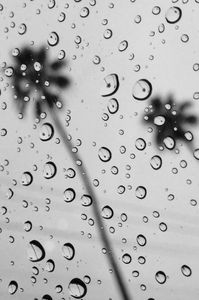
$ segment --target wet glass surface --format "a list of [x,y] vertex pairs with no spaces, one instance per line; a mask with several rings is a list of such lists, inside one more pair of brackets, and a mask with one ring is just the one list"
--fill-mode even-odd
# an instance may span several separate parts
[[0,235],[0,299],[66,300],[70,299],[101,300],[131,299],[136,300],[195,300],[199,297],[198,278],[199,273],[198,250],[199,246],[198,197],[198,181],[197,174],[199,155],[198,109],[199,91],[198,20],[199,0],[150,1],[142,0],[107,1],[103,0],[28,0],[24,1],[2,0],[0,4],[0,70]]

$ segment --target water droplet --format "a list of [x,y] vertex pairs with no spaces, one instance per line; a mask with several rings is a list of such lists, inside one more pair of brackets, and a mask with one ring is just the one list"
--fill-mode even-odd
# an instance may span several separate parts
[[124,41],[121,41],[118,47],[118,50],[121,52],[126,50],[128,46],[128,42],[126,40],[122,40]]
[[45,267],[45,270],[48,272],[53,272],[55,268],[55,264],[53,260],[52,259],[48,259],[50,260],[47,260]]
[[125,264],[129,264],[132,260],[131,255],[127,253],[126,253],[122,256],[122,260]]
[[165,17],[167,22],[171,24],[173,24],[179,21],[182,15],[182,12],[180,8],[175,6],[171,7],[167,10]]
[[92,203],[92,198],[88,195],[85,194],[81,196],[81,202],[82,206],[90,206]]
[[181,271],[184,276],[188,277],[192,275],[192,271],[190,267],[186,265],[184,265],[181,267]]
[[58,54],[58,59],[60,60],[64,59],[66,54],[64,50],[60,50]]
[[145,149],[146,147],[146,143],[144,139],[141,138],[137,138],[139,139],[136,139],[135,146],[137,149],[141,151]]
[[152,12],[154,15],[158,15],[161,11],[161,8],[158,6],[154,6],[152,10]]
[[10,77],[13,75],[14,71],[15,70],[11,67],[7,67],[9,68],[6,68],[4,72],[5,76]]
[[78,299],[79,299],[85,296],[87,292],[87,288],[85,284],[82,280],[78,278],[75,278],[71,280],[68,287],[70,295],[75,298]]
[[162,164],[162,158],[160,156],[156,155],[152,157],[150,163],[151,167],[155,170],[157,170],[161,168]]
[[160,284],[164,284],[166,281],[166,276],[164,272],[162,271],[158,271],[155,275],[155,277],[156,281]]
[[18,27],[18,33],[21,35],[25,34],[27,30],[27,26],[23,23],[19,25],[21,26]]
[[31,221],[28,221],[24,222],[24,229],[27,233],[28,232],[32,229],[32,222]]
[[44,123],[41,128],[39,134],[40,139],[43,141],[48,141],[52,138],[54,134],[54,130],[53,126],[49,123]]
[[24,172],[22,175],[21,179],[21,183],[23,186],[27,186],[31,184],[33,180],[33,177],[31,173],[29,172]]
[[145,100],[151,96],[152,90],[152,84],[146,79],[141,79],[137,81],[133,87],[132,92],[132,96],[133,94],[134,99],[142,101]]
[[199,159],[199,148],[197,149],[195,149],[193,153],[194,159],[195,157],[198,161]]
[[67,259],[68,260],[72,260],[74,258],[75,254],[75,250],[74,246],[70,243],[65,243],[62,247],[62,253],[63,257]]
[[49,0],[48,3],[48,8],[50,9],[54,8],[55,4],[56,4],[55,0]]
[[45,255],[45,251],[42,245],[37,240],[33,240],[29,242],[28,249],[28,259],[33,262],[37,262],[42,260],[43,258],[44,260]]
[[102,210],[102,217],[105,219],[111,219],[112,218],[114,213],[112,208],[109,206],[107,205],[103,207]]
[[163,232],[167,231],[167,225],[163,222],[162,221],[159,225],[159,229]]
[[47,41],[50,46],[56,46],[59,42],[59,37],[57,33],[53,31],[54,32],[51,32],[49,36]]
[[89,15],[89,9],[87,7],[83,7],[80,12],[80,17],[85,18]]
[[103,35],[105,39],[110,39],[112,36],[112,30],[111,29],[107,29],[105,30]]
[[107,106],[107,110],[108,108],[109,113],[113,114],[117,112],[119,108],[119,104],[117,99],[113,98],[109,100]]
[[135,191],[135,194],[138,199],[144,199],[146,197],[147,191],[145,187],[143,186],[138,186]]
[[174,149],[175,145],[175,142],[173,138],[168,136],[169,137],[164,138],[163,142],[166,148],[170,150]]
[[65,20],[66,16],[67,15],[63,12],[61,12],[58,17],[58,21],[61,22],[63,22]]
[[8,286],[8,290],[9,294],[13,295],[14,294],[15,294],[18,289],[18,283],[16,281],[12,280],[12,282],[11,280]]
[[119,86],[119,82],[118,75],[116,74],[111,74],[107,75],[103,80],[102,85],[100,92],[101,96],[103,96],[103,97],[112,95],[118,90]]
[[136,239],[138,244],[138,245],[142,246],[142,247],[146,245],[147,241],[145,236],[141,234],[139,235],[138,235]]
[[75,199],[76,195],[75,190],[71,188],[67,188],[64,192],[64,201],[67,202],[71,202]]
[[98,157],[99,157],[101,161],[106,162],[110,161],[112,156],[111,152],[108,148],[104,147],[101,147],[98,152]]
[[56,165],[52,162],[48,162],[44,165],[43,174],[44,178],[49,179],[53,178],[56,175],[57,169]]
[[154,119],[154,124],[158,126],[162,126],[165,122],[165,120],[166,120],[164,116],[156,116]]

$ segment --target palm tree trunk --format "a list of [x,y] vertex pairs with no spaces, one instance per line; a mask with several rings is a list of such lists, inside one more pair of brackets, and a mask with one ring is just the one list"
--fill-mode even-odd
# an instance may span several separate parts
[[95,192],[88,178],[89,178],[88,173],[79,155],[76,153],[72,152],[73,145],[72,142],[68,141],[67,133],[60,121],[54,109],[49,109],[51,116],[58,131],[66,148],[70,155],[75,165],[77,165],[76,161],[81,161],[81,165],[78,165],[78,170],[84,184],[89,195],[93,201],[92,203],[93,213],[95,217],[98,231],[108,255],[107,256],[109,263],[113,270],[115,277],[121,296],[123,300],[130,300],[130,297],[127,291],[121,271],[116,261],[114,253],[107,235],[106,228],[105,228],[103,220],[101,216],[97,199]]

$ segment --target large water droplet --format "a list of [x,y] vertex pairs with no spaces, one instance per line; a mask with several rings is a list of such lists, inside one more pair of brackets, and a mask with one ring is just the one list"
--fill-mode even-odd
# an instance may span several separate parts
[[135,147],[139,150],[141,151],[145,149],[146,147],[146,143],[144,139],[140,138],[139,138],[137,139],[136,139],[135,143]]
[[150,96],[152,92],[152,84],[146,79],[141,79],[137,81],[133,87],[132,92],[132,96],[133,94],[134,99],[142,101],[145,100],[150,97]]
[[87,292],[87,288],[85,284],[82,280],[78,278],[75,278],[71,280],[68,287],[70,295],[75,298],[78,299],[79,299],[85,296]]
[[146,197],[147,191],[145,187],[143,186],[138,186],[135,191],[135,194],[138,199],[144,199]]
[[155,275],[155,277],[156,281],[160,284],[164,284],[166,281],[166,276],[164,272],[162,271],[158,271]]
[[151,167],[155,170],[157,170],[161,168],[162,164],[162,158],[160,156],[156,155],[152,157],[150,163]]
[[187,277],[191,276],[192,272],[191,268],[189,266],[185,265],[184,264],[181,268],[181,271],[183,275]]
[[33,262],[37,262],[42,260],[45,256],[45,251],[42,245],[37,240],[33,240],[29,242],[28,249],[28,259]]
[[44,123],[41,128],[39,134],[39,136],[42,141],[46,141],[50,140],[53,136],[54,132],[54,130],[53,126],[49,123]]
[[52,259],[48,259],[50,260],[47,260],[45,267],[45,270],[48,272],[53,272],[55,268],[55,264],[53,260]]
[[74,246],[70,243],[65,243],[62,247],[62,253],[63,257],[67,259],[67,260],[71,260],[73,259],[75,254],[75,250]]
[[102,85],[100,92],[101,96],[103,96],[103,97],[112,95],[118,90],[119,86],[119,82],[118,75],[116,74],[111,74],[107,75],[103,80]]
[[12,282],[11,280],[8,286],[8,290],[9,294],[13,295],[14,294],[15,294],[18,289],[18,283],[16,281],[12,280]]
[[44,165],[43,174],[44,178],[49,179],[53,178],[56,174],[57,170],[56,165],[52,162],[48,162]]
[[85,194],[81,196],[81,202],[82,206],[90,206],[92,203],[92,198],[88,195]]
[[107,110],[108,108],[109,113],[113,114],[117,112],[119,108],[119,104],[117,100],[118,99],[113,98],[109,100],[107,106]]
[[137,240],[138,245],[142,246],[142,247],[146,245],[147,241],[146,237],[144,235],[140,234],[141,235],[138,235],[136,240]]
[[109,206],[107,205],[103,207],[102,210],[102,217],[106,219],[111,219],[112,218],[114,213],[112,208]]
[[59,42],[59,37],[57,33],[53,31],[54,32],[51,32],[49,36],[47,41],[50,46],[56,46]]
[[110,161],[110,160],[112,156],[111,152],[108,148],[104,147],[101,147],[98,152],[98,157],[99,157],[101,161],[106,162]]
[[175,6],[171,7],[170,7],[167,11],[165,15],[165,18],[168,23],[173,24],[179,21],[182,15],[182,12],[180,8]]
[[31,184],[33,180],[33,177],[31,173],[29,172],[24,172],[22,175],[21,179],[21,183],[23,186],[27,186]]
[[64,192],[64,201],[67,202],[71,202],[75,199],[76,195],[75,190],[71,188],[67,188]]
[[80,12],[80,17],[85,18],[89,15],[89,9],[87,7],[83,7]]
[[166,148],[170,150],[174,149],[175,145],[175,141],[172,137],[168,136],[169,137],[164,138],[163,142]]

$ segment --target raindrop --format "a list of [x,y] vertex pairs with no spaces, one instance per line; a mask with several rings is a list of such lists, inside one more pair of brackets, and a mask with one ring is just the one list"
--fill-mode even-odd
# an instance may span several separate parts
[[165,120],[166,120],[164,116],[156,116],[154,119],[154,124],[158,126],[162,126],[165,122]]
[[190,267],[186,265],[184,265],[181,267],[181,271],[184,276],[188,277],[192,275],[192,271]]
[[161,168],[162,164],[162,158],[160,156],[156,155],[152,157],[150,163],[151,167],[155,170],[157,170]]
[[54,8],[55,4],[56,4],[55,0],[49,0],[48,3],[48,8],[50,9]]
[[53,300],[53,298],[49,295],[47,294],[43,296],[42,299],[43,300]]
[[101,147],[98,152],[98,157],[99,157],[101,161],[106,162],[110,161],[112,156],[111,152],[108,148],[104,147]]
[[182,12],[180,8],[175,6],[171,7],[167,10],[165,17],[167,22],[171,24],[173,24],[179,21],[182,15]]
[[121,52],[126,50],[128,46],[128,42],[126,40],[122,40],[124,41],[121,41],[118,47],[118,50]]
[[147,191],[145,187],[143,186],[138,186],[135,191],[135,194],[138,199],[144,199],[146,197]]
[[113,98],[109,100],[107,106],[107,110],[108,108],[109,113],[113,114],[117,112],[119,108],[119,104],[117,99]]
[[166,281],[166,276],[164,272],[162,271],[158,271],[155,275],[155,277],[156,281],[160,284],[164,284]]
[[136,239],[138,244],[138,245],[142,246],[142,247],[146,245],[147,241],[145,236],[141,234],[139,235],[138,235]]
[[54,130],[53,126],[49,123],[44,123],[41,128],[39,134],[40,140],[44,141],[48,141],[52,138],[54,134]]
[[27,233],[28,232],[32,229],[32,222],[31,221],[28,221],[24,222],[24,229]]
[[12,282],[11,280],[8,286],[8,290],[9,294],[14,295],[12,294],[16,294],[15,293],[18,289],[18,283],[16,281],[12,280]]
[[6,75],[4,76],[11,77],[13,75],[14,71],[15,70],[11,67],[7,67],[9,68],[6,68],[4,74]]
[[129,264],[132,260],[131,255],[127,253],[126,253],[122,256],[122,260],[125,264]]
[[193,153],[194,159],[195,157],[198,161],[199,159],[199,148],[197,149],[195,149]]
[[112,30],[110,29],[106,29],[103,35],[105,39],[110,39],[112,36]]
[[165,138],[164,138],[163,142],[166,148],[170,150],[174,149],[175,145],[175,142],[173,138],[169,136]]
[[48,162],[44,165],[43,174],[44,178],[49,179],[53,178],[56,175],[57,169],[56,165],[52,162]]
[[45,255],[45,251],[42,245],[36,240],[33,240],[29,242],[28,249],[28,259],[33,262],[37,262],[42,260],[43,258],[44,260]]
[[105,219],[111,219],[112,218],[114,213],[112,208],[109,206],[107,205],[103,207],[102,210],[102,217]]
[[67,202],[71,202],[75,199],[76,195],[75,190],[71,188],[67,188],[64,192],[64,201]]
[[63,257],[67,259],[67,260],[71,260],[73,259],[75,254],[75,250],[74,246],[70,243],[65,243],[62,247],[62,253]]
[[61,22],[63,22],[65,20],[66,16],[64,12],[61,12],[58,17],[58,21]]
[[27,186],[31,184],[33,180],[33,177],[31,173],[29,172],[24,172],[22,175],[21,179],[21,183],[23,186]]
[[146,143],[144,139],[140,138],[138,138],[137,140],[136,138],[135,146],[137,149],[141,151],[145,149],[146,145]]
[[64,59],[66,54],[64,50],[60,50],[58,54],[58,59],[60,60]]
[[53,260],[52,259],[48,259],[50,260],[47,260],[45,267],[45,270],[48,272],[53,272],[55,268],[55,264]]
[[57,33],[53,31],[54,32],[51,32],[49,36],[47,41],[50,46],[56,46],[59,42],[59,37]]
[[118,75],[116,74],[111,74],[107,75],[103,80],[102,85],[100,92],[101,96],[105,97],[108,96],[112,95],[118,90],[119,86],[119,82]]
[[82,280],[78,278],[75,278],[71,280],[68,287],[70,295],[75,298],[78,299],[80,299],[85,296],[87,292],[87,288],[85,284]]
[[21,35],[25,34],[27,30],[27,26],[23,23],[19,25],[21,26],[18,27],[18,33]]
[[162,221],[159,225],[159,229],[163,232],[167,231],[167,225],[163,222]]
[[85,18],[89,15],[89,9],[87,7],[83,7],[80,12],[80,17]]
[[151,96],[152,90],[152,84],[146,79],[139,79],[134,85],[132,90],[132,94],[134,98],[134,99],[142,101],[145,100]]
[[82,206],[90,206],[92,203],[92,198],[88,195],[85,194],[81,196],[81,202]]

